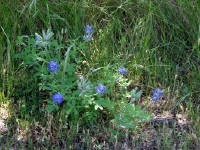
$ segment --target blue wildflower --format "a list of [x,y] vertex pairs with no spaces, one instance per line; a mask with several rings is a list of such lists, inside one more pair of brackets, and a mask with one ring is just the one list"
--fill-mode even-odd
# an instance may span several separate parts
[[93,30],[94,25],[86,25],[84,29],[85,33],[88,34],[93,34],[94,32],[94,28]]
[[122,74],[127,75],[128,70],[125,69],[127,68],[121,67],[120,66],[119,72],[118,70],[119,74]]
[[60,93],[55,93],[52,97],[52,98],[54,102],[55,105],[57,103],[60,104],[64,101],[64,98],[62,94]]
[[79,75],[79,79],[82,80],[85,78],[81,75]]
[[57,70],[59,67],[59,63],[58,62],[50,61],[48,66],[48,70],[52,72],[57,72]]
[[37,35],[35,39],[36,47],[37,48],[41,47],[38,45],[38,43],[39,37]]
[[85,33],[84,38],[85,41],[89,41],[93,40],[92,35],[94,32],[94,28],[93,30],[94,25],[86,25],[84,29]]
[[154,90],[153,89],[153,94],[152,99],[156,101],[159,100],[160,100],[160,96],[162,96],[164,94],[163,91],[164,90],[158,89]]
[[99,93],[103,94],[107,91],[104,90],[106,90],[106,86],[105,86],[101,84],[100,84],[96,87],[95,88],[96,92]]

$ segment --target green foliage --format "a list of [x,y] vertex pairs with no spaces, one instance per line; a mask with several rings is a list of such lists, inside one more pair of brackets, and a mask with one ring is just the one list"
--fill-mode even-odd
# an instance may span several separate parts
[[[51,1],[45,0],[40,1],[36,0],[26,1],[17,0],[13,1],[10,0],[1,2],[0,9],[3,13],[0,14],[1,23],[0,28],[1,37],[0,38],[0,95],[1,103],[8,103],[16,109],[9,110],[14,114],[14,119],[28,121],[33,125],[38,124],[46,128],[49,122],[49,115],[53,116],[51,124],[47,127],[57,132],[60,137],[68,137],[72,139],[75,131],[71,132],[70,136],[66,136],[67,132],[63,132],[62,126],[66,126],[72,130],[72,122],[76,122],[78,126],[86,126],[89,121],[93,128],[96,121],[100,125],[111,120],[119,127],[124,127],[130,129],[135,129],[139,121],[148,120],[151,115],[139,106],[140,102],[149,105],[151,104],[150,99],[153,89],[157,87],[165,89],[166,93],[163,97],[167,104],[165,107],[168,111],[172,110],[192,110],[187,113],[194,116],[195,128],[199,136],[198,117],[200,112],[193,108],[199,105],[199,100],[200,63],[199,42],[199,1],[177,0],[170,1],[128,0],[121,1],[117,0],[107,0],[103,1],[97,0],[84,0],[80,1],[68,0]],[[88,43],[82,42],[83,30],[85,24],[91,24],[95,25],[94,40]],[[52,59],[60,64],[59,71],[55,74],[48,71],[48,63]],[[64,103],[60,104],[54,104],[51,96],[57,92],[61,92],[64,96]],[[106,86],[106,94],[96,94],[94,88],[100,83]],[[128,76],[122,76],[117,73],[119,66],[126,66],[129,71]],[[41,48],[36,48],[34,33],[42,39],[38,43]],[[166,146],[168,141],[167,137],[162,144]],[[169,144],[167,148],[171,148],[172,141],[169,140]],[[44,29],[52,29],[46,32],[42,31]],[[82,75],[84,77],[79,79],[78,75]],[[162,111],[164,108],[158,108]]]
[[131,100],[130,103],[133,103],[140,98],[142,94],[142,90],[138,91],[136,90],[138,90],[137,86],[136,88],[132,90]]
[[[132,121],[136,123],[140,120],[147,119],[143,110],[138,107],[133,107],[134,105],[128,104],[128,101],[126,105],[120,102],[127,101],[124,98],[128,92],[127,89],[131,82],[129,82],[121,75],[117,73],[117,69],[115,74],[111,69],[111,66],[105,67],[97,73],[103,76],[107,75],[104,79],[99,81],[99,83],[104,82],[108,89],[105,96],[103,96],[100,94],[95,94],[93,88],[94,90],[93,84],[81,75],[78,80],[75,73],[77,63],[72,63],[75,57],[77,48],[75,47],[76,43],[72,42],[72,44],[68,46],[67,50],[64,55],[62,55],[63,51],[66,47],[65,45],[59,45],[57,41],[52,39],[53,33],[49,30],[47,30],[46,34],[43,30],[43,36],[40,36],[37,32],[36,36],[40,40],[35,40],[32,38],[26,37],[27,41],[23,42],[23,37],[19,37],[18,44],[23,45],[24,49],[19,53],[16,56],[17,59],[22,59],[21,67],[27,68],[32,71],[32,77],[39,81],[38,86],[40,92],[44,92],[50,96],[58,92],[62,93],[64,96],[64,103],[61,107],[60,105],[55,103],[47,97],[42,101],[47,103],[46,108],[45,108],[49,113],[59,111],[61,110],[65,115],[69,116],[70,120],[78,120],[82,115],[85,120],[95,121],[98,114],[98,108],[102,111],[107,110],[111,117],[115,117],[116,122],[119,126],[123,125],[127,128],[133,128]],[[52,60],[60,63],[59,70],[53,73],[48,70],[48,63]],[[136,93],[137,88],[132,91],[131,99],[130,104],[137,100],[141,97],[142,92],[140,91]],[[113,95],[112,89],[115,87],[119,89],[117,97],[111,97],[112,101],[110,99],[110,95]],[[123,115],[123,121],[119,121],[121,117]],[[95,72],[93,69],[92,73],[87,75],[91,75]],[[119,111],[115,111],[117,107],[119,107]],[[117,101],[113,102],[115,98]],[[139,116],[138,118],[137,113]]]
[[136,128],[139,122],[147,121],[151,119],[150,114],[144,113],[146,112],[139,107],[141,106],[137,106],[133,104],[121,104],[120,107],[120,109],[118,113],[115,113],[115,117],[113,121],[114,122],[119,126],[127,129],[131,129]]

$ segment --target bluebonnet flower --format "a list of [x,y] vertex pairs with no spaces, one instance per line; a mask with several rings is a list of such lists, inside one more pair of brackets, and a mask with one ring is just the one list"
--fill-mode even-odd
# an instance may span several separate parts
[[85,33],[88,34],[93,34],[94,32],[94,28],[93,30],[94,25],[86,25],[84,29]]
[[39,37],[37,35],[35,39],[36,47],[37,48],[39,48],[40,47],[38,43],[39,39]]
[[154,90],[153,89],[153,94],[152,99],[156,101],[160,100],[160,96],[162,96],[164,94],[163,91],[164,90],[158,89]]
[[59,63],[58,62],[50,61],[48,66],[48,70],[52,72],[57,72],[57,70],[59,67]]
[[119,74],[122,74],[127,75],[128,70],[125,69],[127,68],[121,67],[120,66],[119,72],[118,70]]
[[52,98],[54,102],[55,105],[57,103],[60,104],[64,101],[64,98],[62,94],[60,93],[55,93],[52,97]]
[[79,75],[79,79],[82,80],[85,78],[81,75]]
[[86,25],[84,29],[85,33],[84,38],[85,41],[89,41],[93,40],[92,35],[94,32],[94,28],[93,30],[94,25]]
[[107,91],[104,90],[106,90],[106,86],[105,86],[101,84],[100,84],[96,87],[95,88],[96,92],[99,93],[103,94]]

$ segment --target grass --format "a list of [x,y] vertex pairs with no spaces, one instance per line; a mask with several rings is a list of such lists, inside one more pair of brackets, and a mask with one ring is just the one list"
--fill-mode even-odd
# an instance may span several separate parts
[[[0,148],[5,149],[85,149],[144,149],[148,147],[158,149],[198,149],[200,140],[199,116],[200,86],[200,54],[198,40],[199,42],[199,8],[200,4],[198,0],[189,1],[185,0],[152,1],[148,0],[108,0],[102,1],[98,0],[68,1],[61,0],[55,1],[42,1],[32,0],[28,2],[19,0],[12,1],[1,1],[0,9],[3,13],[0,14],[1,23],[0,27],[0,59],[1,65],[0,88],[0,106],[6,105],[9,113],[8,118],[5,120],[8,125],[8,132],[1,133]],[[17,61],[14,56],[22,49],[16,45],[17,36],[22,35],[30,35],[34,36],[36,32],[40,33],[44,30],[51,28],[59,42],[65,42],[69,39],[76,39],[84,34],[83,27],[87,24],[95,24],[95,29],[94,40],[89,43],[89,47],[86,52],[81,45],[78,50],[84,61],[78,64],[77,72],[84,75],[88,73],[91,68],[97,68],[109,66],[108,70],[112,70],[121,66],[125,66],[129,70],[128,79],[132,80],[130,88],[137,86],[144,91],[141,99],[136,103],[154,113],[162,116],[165,112],[169,112],[164,118],[173,115],[176,120],[171,127],[167,124],[156,127],[151,124],[141,124],[137,130],[118,129],[112,124],[108,123],[108,119],[99,117],[97,123],[89,124],[83,124],[80,119],[78,123],[74,124],[70,122],[66,125],[64,119],[58,114],[49,114],[43,111],[43,105],[36,100],[43,97],[43,93],[39,93],[37,84],[38,80],[30,78],[30,70],[21,67],[21,62]],[[166,101],[159,103],[155,106],[150,100],[153,91],[157,87],[166,90]],[[90,76],[90,80],[95,81],[102,78],[108,78],[106,69],[101,73],[98,71]],[[183,119],[187,120],[187,124],[182,124],[176,119],[180,113]],[[117,88],[115,93],[112,95],[117,97]]]

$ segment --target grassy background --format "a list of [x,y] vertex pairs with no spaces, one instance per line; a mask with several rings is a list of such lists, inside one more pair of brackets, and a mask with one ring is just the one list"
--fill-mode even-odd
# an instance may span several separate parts
[[[179,148],[188,149],[192,145],[198,146],[200,132],[199,121],[200,85],[200,54],[198,42],[199,38],[199,26],[200,2],[197,0],[163,0],[159,1],[147,0],[80,0],[70,0],[66,1],[62,0],[51,1],[45,0],[40,1],[36,0],[29,1],[17,0],[13,1],[9,0],[5,1],[1,0],[0,5],[1,12],[0,17],[1,22],[0,27],[0,60],[1,64],[0,89],[0,104],[8,109],[10,116],[7,120],[9,127],[10,134],[5,134],[11,141],[6,142],[9,150],[9,146],[15,146],[16,141],[13,136],[19,129],[21,133],[28,134],[27,140],[29,144],[21,142],[21,147],[28,148],[40,147],[40,149],[58,149],[63,148],[74,149],[75,140],[80,141],[82,137],[85,137],[85,149],[96,144],[96,149],[103,149],[101,146],[102,141],[108,141],[100,136],[111,132],[109,127],[105,128],[103,122],[96,124],[93,129],[88,129],[84,127],[77,127],[72,130],[61,130],[57,123],[52,121],[52,116],[48,116],[38,109],[42,106],[36,102],[37,97],[42,97],[38,91],[37,86],[37,81],[33,81],[30,77],[29,71],[20,68],[20,63],[15,60],[14,55],[21,50],[16,45],[17,36],[22,35],[34,35],[35,31],[39,33],[44,29],[52,28],[57,38],[63,41],[70,39],[74,39],[84,34],[84,25],[89,24],[95,25],[95,30],[94,41],[90,42],[90,47],[84,56],[86,63],[81,64],[79,70],[82,74],[86,74],[90,68],[96,68],[111,65],[118,67],[123,66],[127,67],[130,72],[128,78],[133,80],[133,86],[138,85],[144,92],[143,97],[140,103],[148,104],[152,89],[159,87],[167,90],[167,104],[163,104],[160,109],[171,112],[172,110],[182,114],[187,114],[193,126],[189,133],[179,132],[190,135],[178,141]],[[167,128],[155,133],[162,140],[155,144],[158,149],[173,149],[177,139],[171,141],[166,135],[169,135],[171,128]],[[136,143],[141,143],[140,138],[147,135],[142,135],[138,132],[127,132],[128,136],[132,137],[141,137],[135,139]],[[47,140],[41,143],[35,140],[36,132],[43,132],[40,136]],[[114,138],[114,148],[118,149],[115,144],[124,140]],[[120,138],[120,131],[112,134]],[[65,39],[60,38],[63,33],[64,30]],[[100,78],[101,74],[92,78]],[[92,138],[98,139],[93,142]],[[38,125],[42,128],[37,129]]]

